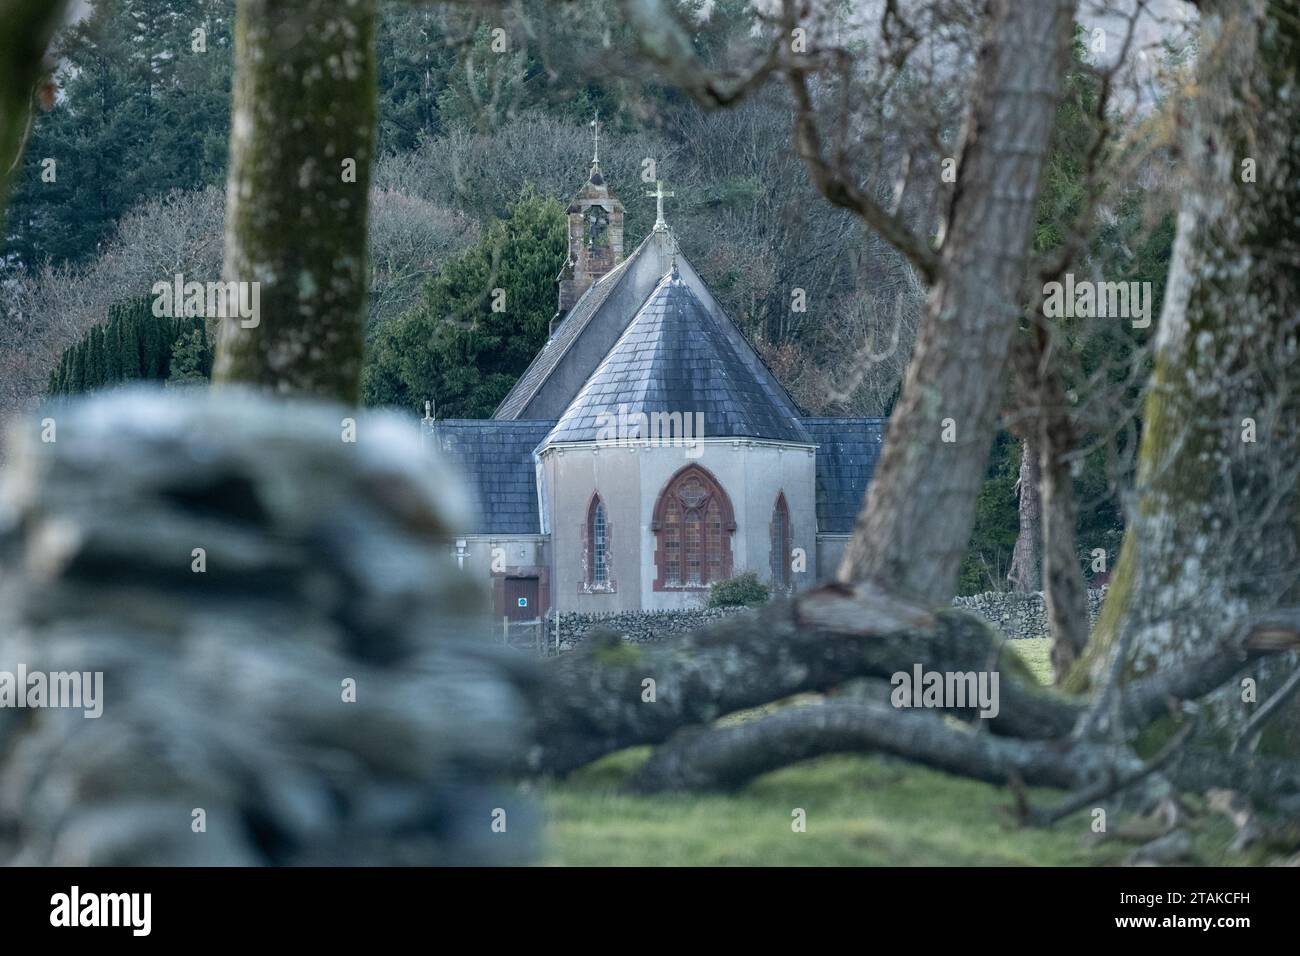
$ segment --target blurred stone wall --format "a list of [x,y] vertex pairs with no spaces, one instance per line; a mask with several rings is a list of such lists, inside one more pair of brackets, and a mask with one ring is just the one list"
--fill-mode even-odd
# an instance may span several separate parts
[[222,389],[181,393],[147,389],[98,394],[22,421],[11,435],[7,467],[0,476],[0,705],[18,674],[103,675],[98,718],[78,708],[0,706],[0,863],[93,865],[428,864],[514,863],[531,858],[536,828],[532,807],[503,779],[528,742],[535,662],[488,641],[480,592],[467,591],[451,557],[450,530],[462,525],[465,505],[457,484],[422,447],[413,423],[321,405],[285,402]]

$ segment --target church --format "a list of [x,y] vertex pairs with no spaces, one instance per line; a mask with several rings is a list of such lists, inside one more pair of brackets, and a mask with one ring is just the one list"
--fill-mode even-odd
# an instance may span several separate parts
[[585,613],[674,610],[704,606],[711,584],[751,570],[776,593],[790,593],[834,574],[880,452],[884,419],[807,417],[680,252],[664,217],[662,184],[655,190],[659,214],[652,232],[629,254],[624,254],[624,206],[604,181],[596,153],[585,184],[567,208],[569,256],[559,277],[558,310],[544,346],[489,420],[424,420],[438,450],[466,477],[477,518],[454,542],[460,568],[491,586],[497,620],[532,621],[553,611]]

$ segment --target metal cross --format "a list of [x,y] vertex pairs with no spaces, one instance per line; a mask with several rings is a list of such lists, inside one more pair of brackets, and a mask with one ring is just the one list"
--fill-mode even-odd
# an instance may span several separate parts
[[665,192],[663,186],[662,180],[656,180],[656,190],[653,192],[647,192],[645,196],[656,198],[657,202],[657,218],[653,229],[658,232],[665,232],[668,228],[664,216],[664,207],[663,200],[666,198],[671,198],[675,196],[674,192]]

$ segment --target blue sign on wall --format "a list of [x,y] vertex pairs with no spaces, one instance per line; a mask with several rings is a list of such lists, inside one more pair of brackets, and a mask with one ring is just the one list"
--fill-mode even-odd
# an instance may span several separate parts
[[518,600],[518,606],[521,608],[525,608],[528,604],[528,600],[524,597],[520,597]]

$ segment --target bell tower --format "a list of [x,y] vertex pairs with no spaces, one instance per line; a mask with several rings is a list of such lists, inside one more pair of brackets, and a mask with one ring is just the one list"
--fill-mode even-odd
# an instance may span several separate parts
[[624,253],[624,206],[607,187],[599,167],[599,115],[591,123],[594,131],[594,152],[588,179],[568,208],[568,259],[559,276],[558,318],[562,318],[593,283],[623,261]]

